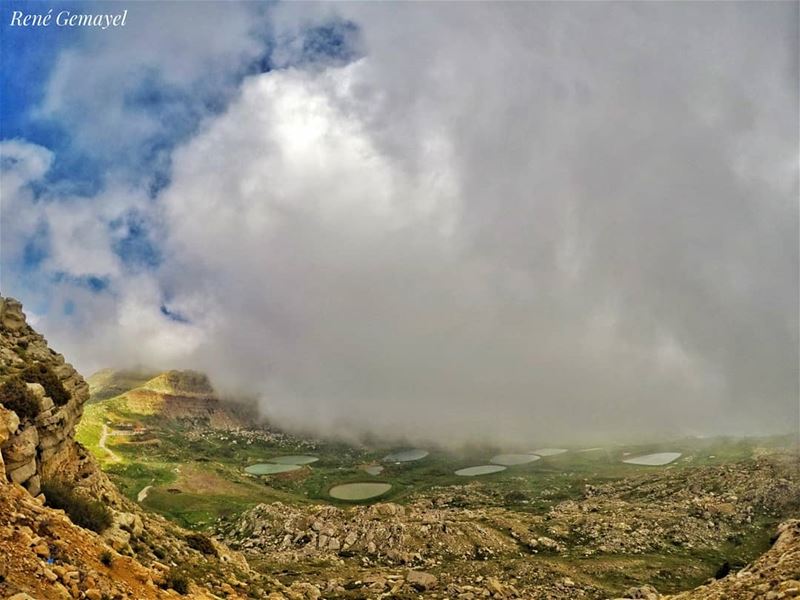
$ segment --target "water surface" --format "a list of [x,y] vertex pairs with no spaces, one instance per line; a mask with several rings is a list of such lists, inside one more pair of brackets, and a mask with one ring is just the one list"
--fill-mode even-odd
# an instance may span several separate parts
[[409,462],[419,460],[428,456],[429,452],[423,449],[408,449],[395,452],[385,456],[383,460],[386,462]]
[[299,465],[289,464],[259,463],[257,464],[251,465],[245,468],[245,472],[255,475],[267,475],[283,473],[293,471],[301,468]]
[[365,500],[383,495],[391,489],[391,484],[375,482],[359,482],[357,483],[352,483],[336,485],[329,490],[329,495],[334,498],[342,500],[352,501]]
[[304,465],[313,463],[319,460],[318,457],[307,455],[290,455],[286,456],[280,456],[267,459],[271,463],[287,465]]
[[567,449],[559,448],[539,448],[541,449],[532,450],[531,453],[543,457],[559,455],[567,452]]
[[541,457],[533,454],[500,454],[491,458],[490,462],[494,464],[508,466],[521,465],[536,461],[541,459]]
[[664,452],[640,456],[624,460],[622,462],[629,464],[651,466],[662,466],[671,463],[680,457],[682,453],[674,452]]
[[454,473],[459,476],[476,476],[500,472],[506,470],[507,466],[495,465],[483,465],[470,467],[457,470]]

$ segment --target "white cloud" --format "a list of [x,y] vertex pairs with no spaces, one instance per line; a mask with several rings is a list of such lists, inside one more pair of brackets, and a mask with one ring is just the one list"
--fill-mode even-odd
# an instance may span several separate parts
[[[259,395],[265,412],[283,423],[346,434],[363,431],[455,441],[489,438],[522,443],[533,439],[671,431],[778,430],[797,417],[797,130],[784,127],[797,115],[796,22],[786,18],[796,5],[648,4],[439,4],[282,6],[273,15],[274,34],[291,42],[275,56],[294,57],[297,31],[336,12],[361,27],[364,58],[343,67],[289,68],[249,77],[226,112],[211,119],[173,155],[172,180],[152,209],[163,219],[165,261],[156,273],[132,280],[102,261],[110,241],[99,226],[115,211],[96,199],[72,219],[49,213],[74,243],[56,253],[71,272],[87,264],[114,277],[116,298],[87,298],[95,322],[94,341],[78,350],[88,363],[106,357],[205,368],[225,389]],[[192,325],[170,321],[159,310],[164,299]]]

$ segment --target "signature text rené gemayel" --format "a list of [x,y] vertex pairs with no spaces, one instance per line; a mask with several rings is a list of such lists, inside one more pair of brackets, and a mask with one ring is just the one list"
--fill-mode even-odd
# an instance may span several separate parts
[[127,9],[115,14],[80,14],[65,10],[55,11],[51,9],[46,12],[40,13],[28,13],[18,10],[14,10],[11,15],[10,27],[47,27],[51,26],[62,27],[95,27],[104,30],[113,27],[125,27],[128,13]]

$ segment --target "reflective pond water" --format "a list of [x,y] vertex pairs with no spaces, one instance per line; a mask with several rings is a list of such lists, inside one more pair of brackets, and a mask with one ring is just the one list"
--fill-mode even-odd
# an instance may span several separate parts
[[259,463],[257,464],[251,465],[245,468],[245,472],[255,475],[268,475],[289,472],[302,468],[299,465],[291,464]]
[[565,453],[569,450],[561,448],[539,448],[541,449],[532,450],[531,453],[538,455],[542,457],[553,456]]
[[664,452],[640,456],[624,460],[623,462],[628,464],[650,466],[662,466],[671,463],[680,457],[682,453],[674,452]]
[[317,457],[308,455],[290,455],[286,456],[280,456],[267,459],[270,463],[289,465],[304,465],[313,463],[319,460]]
[[391,484],[375,482],[359,482],[355,483],[342,484],[332,487],[329,491],[329,495],[334,498],[342,500],[353,501],[363,500],[383,495],[391,489]]
[[395,452],[388,455],[382,459],[386,462],[409,462],[419,460],[429,455],[429,452],[423,449],[414,449],[408,449]]
[[459,476],[476,476],[494,473],[506,470],[506,466],[496,465],[483,465],[470,467],[457,470],[454,473]]
[[520,465],[530,463],[541,459],[541,457],[533,454],[500,454],[491,458],[490,462],[494,464],[508,466]]

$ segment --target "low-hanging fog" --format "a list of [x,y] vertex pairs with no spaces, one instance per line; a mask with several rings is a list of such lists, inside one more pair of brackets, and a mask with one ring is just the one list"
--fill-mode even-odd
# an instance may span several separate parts
[[[280,425],[336,435],[373,435],[454,443],[484,441],[513,444],[685,434],[786,432],[798,428],[798,3],[446,3],[301,5],[280,5],[258,16],[270,33],[272,71],[247,75],[231,89],[223,112],[209,112],[168,157],[169,180],[150,195],[120,169],[90,198],[56,188],[35,198],[30,184],[42,179],[56,155],[24,140],[4,141],[4,153],[15,158],[3,181],[4,224],[3,252],[11,257],[43,222],[52,235],[44,270],[71,275],[34,288],[22,273],[5,277],[5,293],[72,303],[68,315],[29,304],[38,328],[86,373],[103,366],[189,367],[206,371],[224,392],[257,401],[264,415]],[[161,69],[165,78],[195,83],[207,71],[233,69],[241,57],[255,52],[250,19],[228,20],[249,5],[230,5],[221,17],[230,31],[208,63],[205,28],[177,18],[169,34],[192,49],[178,68],[156,54],[139,56],[123,36],[110,36],[59,61],[43,109],[66,120],[88,147],[129,143],[147,126],[147,113],[127,116],[124,99],[112,93],[118,64]],[[131,270],[114,251],[114,220],[134,206],[143,215],[162,260],[152,268]],[[335,60],[310,56],[302,32],[332,20],[346,23],[353,55]],[[95,102],[94,109],[119,121],[121,132],[74,117]],[[101,101],[67,84],[82,76],[92,76]],[[101,292],[74,284],[87,275],[110,282]]]

